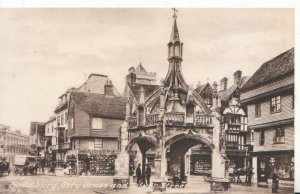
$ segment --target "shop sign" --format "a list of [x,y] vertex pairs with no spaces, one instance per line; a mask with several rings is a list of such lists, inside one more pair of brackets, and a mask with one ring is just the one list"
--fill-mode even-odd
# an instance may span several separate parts
[[100,155],[114,155],[119,154],[119,151],[117,150],[89,150],[90,155],[91,154]]
[[94,146],[95,148],[94,143],[95,142],[89,142],[88,149],[90,150],[94,150]]
[[77,150],[68,150],[66,154],[69,155],[76,155],[80,152]]

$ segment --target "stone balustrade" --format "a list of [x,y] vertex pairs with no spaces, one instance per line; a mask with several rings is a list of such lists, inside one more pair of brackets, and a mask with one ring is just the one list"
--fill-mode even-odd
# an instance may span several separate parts
[[173,113],[166,113],[165,116],[165,120],[167,125],[184,125],[185,123],[185,114],[183,113],[173,112],[175,113],[171,112]]
[[151,115],[146,115],[146,125],[154,125],[158,123],[159,119],[159,114],[149,114]]
[[195,119],[195,125],[198,126],[213,126],[212,119],[212,115],[206,115],[200,114],[196,114]]
[[128,118],[128,124],[129,128],[132,128],[137,127],[137,118],[135,117],[132,117]]
[[[184,112],[167,112],[169,113],[165,113],[164,117],[166,125],[186,125],[186,116]],[[200,114],[196,114],[194,117],[194,125],[198,127],[213,127],[212,118],[214,116],[210,115]],[[146,126],[150,126],[158,124],[159,120],[159,114],[146,114],[145,120],[145,124]],[[139,125],[138,120],[136,117],[130,117],[129,119],[128,117],[128,122],[129,128],[134,128],[138,126]]]

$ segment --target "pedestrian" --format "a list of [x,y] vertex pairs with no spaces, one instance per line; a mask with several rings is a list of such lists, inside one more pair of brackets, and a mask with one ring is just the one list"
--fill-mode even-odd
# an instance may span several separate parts
[[141,182],[142,175],[140,166],[142,165],[139,163],[137,168],[136,169],[137,184],[139,186]]
[[247,185],[250,186],[251,186],[251,181],[253,173],[252,169],[253,168],[249,167],[247,173]]
[[279,177],[276,170],[274,170],[272,177],[272,193],[278,193],[277,189],[278,190],[279,181]]
[[145,171],[146,179],[146,183],[148,187],[150,184],[151,170],[151,168],[149,164],[147,164],[146,173]]

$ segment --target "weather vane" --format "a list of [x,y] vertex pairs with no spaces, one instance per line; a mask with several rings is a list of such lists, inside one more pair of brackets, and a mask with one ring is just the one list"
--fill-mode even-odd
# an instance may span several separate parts
[[177,19],[177,14],[175,14],[179,11],[175,8],[172,8],[173,12],[174,10],[173,18],[176,19]]

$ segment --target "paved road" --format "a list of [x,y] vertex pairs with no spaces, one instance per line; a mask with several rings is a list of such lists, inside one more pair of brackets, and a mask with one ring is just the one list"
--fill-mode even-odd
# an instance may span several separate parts
[[[97,193],[102,194],[152,194],[152,188],[148,187],[144,187],[140,188],[136,187],[132,187],[129,189],[125,189],[115,190],[111,188],[112,181],[112,177],[107,177],[103,176],[99,177],[94,176],[88,177],[79,177],[75,176],[71,177],[67,177],[45,176],[40,175],[38,176],[16,176],[0,177],[0,193],[11,193],[34,194],[54,194],[52,193],[71,194],[76,193],[93,194]],[[188,187],[184,189],[180,189],[170,188],[162,193],[183,194],[210,194],[215,192],[209,192],[209,183],[202,181],[194,181],[193,183],[188,185]],[[240,185],[232,184],[230,191],[223,193],[238,194],[245,193],[249,194],[264,193],[271,193],[271,188],[259,188],[255,186],[251,186],[249,187]],[[279,193],[286,194],[293,193],[293,187],[283,187],[279,189]]]

